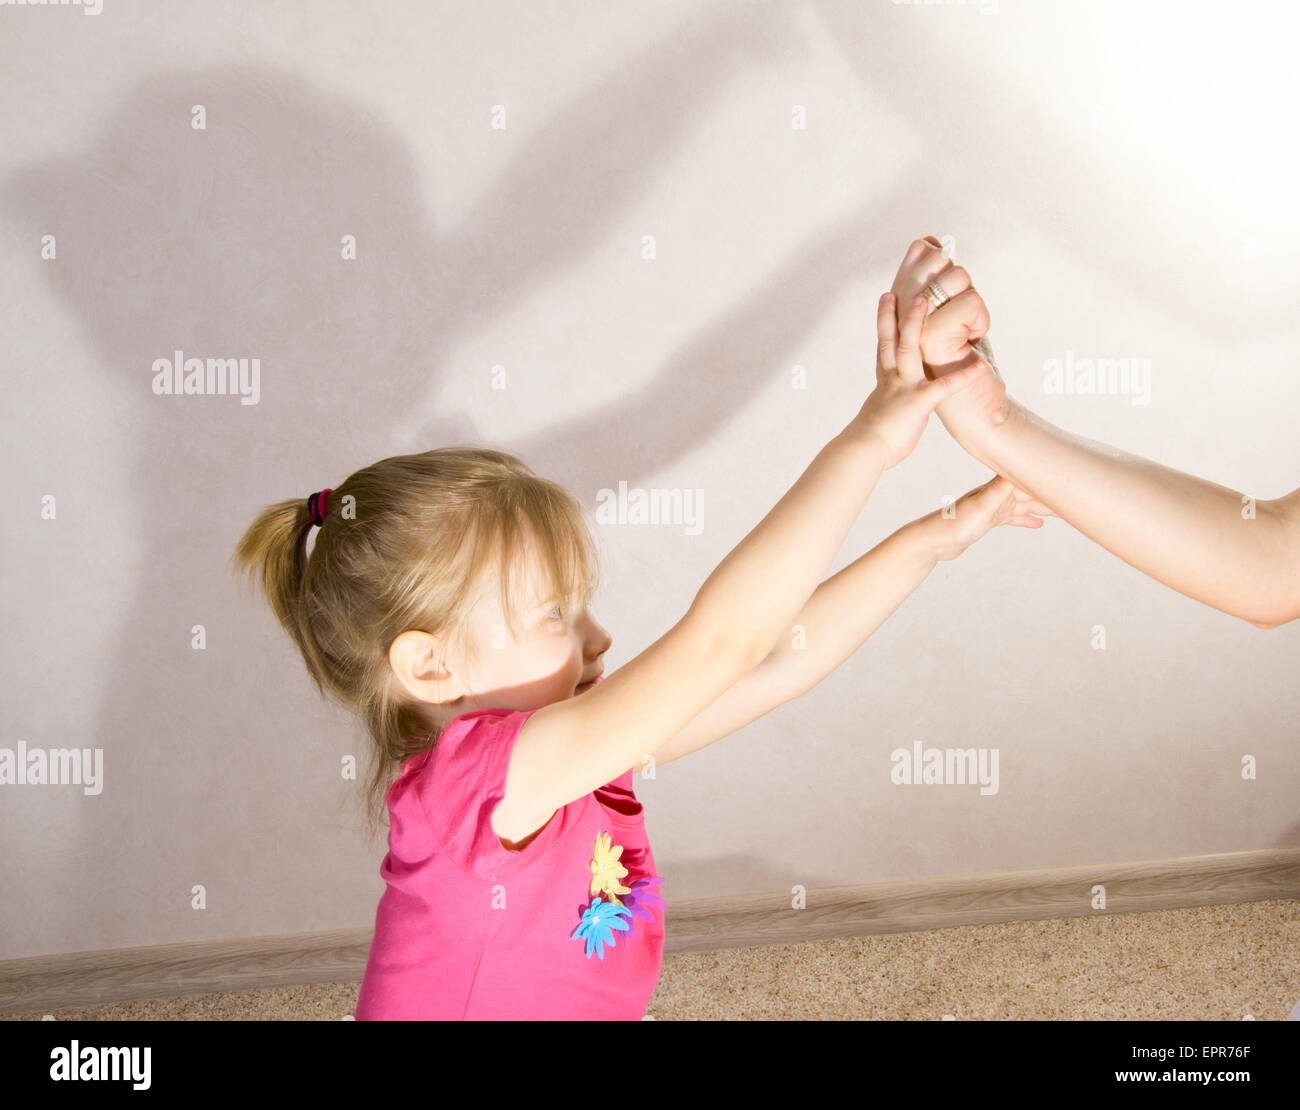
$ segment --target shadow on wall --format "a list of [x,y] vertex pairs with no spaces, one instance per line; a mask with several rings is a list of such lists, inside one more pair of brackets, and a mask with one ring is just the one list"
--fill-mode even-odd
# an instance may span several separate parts
[[[711,437],[788,359],[861,271],[864,257],[892,258],[903,246],[890,227],[869,235],[865,208],[803,244],[727,313],[685,343],[648,384],[576,418],[547,424],[518,442],[499,444],[470,411],[424,418],[447,354],[596,248],[734,76],[791,48],[780,4],[764,19],[746,3],[698,18],[565,105],[530,139],[457,227],[438,228],[407,141],[371,111],[293,75],[257,66],[162,73],[143,80],[103,122],[88,149],[18,171],[0,184],[0,211],[33,238],[55,234],[59,258],[45,273],[98,352],[96,370],[116,379],[112,420],[137,451],[118,482],[120,511],[136,523],[136,548],[121,563],[142,568],[122,593],[130,618],[104,639],[111,662],[86,746],[103,747],[113,785],[67,834],[74,842],[100,846],[63,861],[62,890],[98,891],[107,848],[130,857],[129,873],[150,878],[133,896],[151,930],[117,912],[114,903],[52,905],[47,892],[30,892],[47,910],[43,936],[83,935],[89,913],[105,946],[277,931],[277,906],[251,906],[247,890],[273,888],[292,872],[328,919],[332,862],[312,814],[352,745],[310,735],[302,721],[317,697],[287,639],[239,605],[227,561],[239,535],[262,504],[329,486],[375,458],[457,442],[502,446],[585,498],[615,474],[633,483]],[[177,351],[187,358],[258,358],[262,370],[256,406],[229,396],[155,396],[152,366]],[[227,845],[228,880],[205,870],[217,919],[197,928],[185,900],[206,840]],[[268,811],[281,790],[249,791],[250,780],[285,787],[288,818]],[[342,236],[356,236],[358,260],[340,263]],[[191,650],[191,626],[205,624],[209,650]],[[190,127],[195,103],[206,109],[206,131]]]
[[[961,168],[937,161],[897,180],[801,244],[708,325],[685,339],[649,382],[575,417],[549,422],[516,441],[500,443],[480,409],[428,416],[449,354],[599,248],[737,76],[799,50],[788,5],[745,2],[703,13],[554,111],[455,227],[437,225],[407,140],[372,111],[293,75],[259,66],[166,72],[144,79],[102,123],[89,148],[18,172],[0,184],[0,210],[32,239],[56,234],[60,258],[44,272],[97,351],[97,371],[116,379],[112,420],[137,451],[119,483],[122,509],[137,523],[136,578],[123,588],[130,618],[105,639],[112,658],[87,746],[104,747],[113,787],[66,832],[72,842],[99,846],[65,862],[61,890],[97,891],[107,848],[131,856],[130,873],[150,878],[134,896],[141,920],[125,920],[110,898],[56,906],[44,890],[29,893],[48,913],[41,927],[55,945],[98,912],[104,947],[280,931],[281,906],[248,904],[247,889],[273,889],[288,873],[328,926],[336,863],[322,844],[319,798],[338,784],[338,759],[353,746],[303,729],[305,708],[318,704],[296,654],[267,614],[236,603],[227,560],[241,531],[265,502],[312,493],[379,457],[459,442],[503,447],[590,501],[613,474],[635,484],[726,428],[754,394],[787,369],[804,341],[869,265],[894,266],[912,235],[935,230],[933,219],[983,203],[952,188]],[[155,397],[152,363],[181,350],[185,357],[260,359],[259,404],[244,407],[231,397]],[[905,107],[916,49],[901,22],[881,19],[860,78]],[[220,919],[199,928],[177,892],[195,883],[201,840],[224,844]],[[862,56],[830,4],[820,10],[860,67]],[[190,627],[207,625],[209,650],[191,651]],[[356,236],[358,260],[340,263],[342,236]],[[207,130],[191,130],[192,105],[206,106]],[[276,783],[276,790],[248,791],[248,781]]]

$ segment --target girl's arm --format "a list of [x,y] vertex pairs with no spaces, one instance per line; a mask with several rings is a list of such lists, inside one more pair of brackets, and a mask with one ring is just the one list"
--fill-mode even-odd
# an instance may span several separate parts
[[[936,411],[947,428],[968,452],[1033,496],[1095,542],[1144,573],[1190,597],[1261,627],[1271,628],[1300,617],[1300,490],[1274,501],[1250,501],[1241,493],[1057,428],[1010,399],[1000,376],[995,373],[941,404]],[[914,241],[895,279],[894,290],[900,297],[921,289],[935,276],[954,299],[933,312],[924,329],[921,345],[927,366],[937,375],[969,364],[978,354],[970,344],[985,336],[989,314],[964,269],[951,266],[936,239]],[[964,321],[965,337],[954,323]]]
[[883,470],[905,458],[919,438],[936,403],[979,377],[975,370],[955,373],[951,385],[925,380],[919,345],[926,301],[919,296],[905,313],[900,339],[893,298],[887,293],[878,304],[877,385],[855,418],[818,455],[797,482],[705,581],[686,615],[660,639],[583,695],[546,705],[532,713],[515,738],[503,797],[492,818],[496,834],[514,842],[544,824],[555,810],[613,780],[671,738],[772,650],[825,573]]
[[926,578],[938,561],[952,559],[995,525],[1006,524],[1035,528],[1042,526],[1032,503],[1000,477],[958,500],[954,517],[945,518],[939,511],[904,526],[861,557],[821,583],[772,652],[652,755],[658,765],[698,750],[734,732],[785,703],[809,692],[852,655]]
[[879,350],[876,387],[852,422],[825,448],[805,474],[760,523],[717,567],[701,587],[693,609],[706,614],[711,623],[736,630],[739,641],[750,649],[751,662],[763,659],[785,634],[793,618],[815,590],[883,472],[905,459],[919,440],[931,408],[991,372],[976,360],[960,371],[951,391],[930,395],[930,386],[943,386],[947,379],[926,383],[920,352],[920,334],[927,302],[918,295],[905,307],[901,333],[893,316],[896,302],[888,293],[878,305]]

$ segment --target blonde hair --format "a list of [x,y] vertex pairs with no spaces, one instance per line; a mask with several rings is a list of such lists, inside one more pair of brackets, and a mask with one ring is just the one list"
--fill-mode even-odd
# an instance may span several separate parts
[[466,642],[466,619],[482,583],[490,586],[494,564],[508,629],[517,636],[516,589],[527,546],[533,546],[554,595],[578,607],[589,598],[598,574],[598,554],[578,500],[560,485],[540,477],[515,456],[496,450],[457,446],[383,459],[352,474],[329,494],[326,513],[309,555],[306,544],[313,524],[305,496],[266,506],[247,529],[232,556],[233,568],[259,584],[277,617],[297,646],[318,689],[361,716],[372,742],[373,769],[364,800],[370,832],[380,828],[388,790],[406,758],[433,747],[446,724],[458,714],[457,702],[433,705],[413,699],[390,668],[388,647],[404,630],[420,630],[456,646],[473,658],[479,645]]

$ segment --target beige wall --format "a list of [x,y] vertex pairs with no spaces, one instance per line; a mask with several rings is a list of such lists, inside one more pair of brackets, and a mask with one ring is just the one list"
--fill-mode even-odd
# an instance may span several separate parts
[[[1221,12],[1159,26],[1118,6],[1005,2],[998,8],[850,3],[153,3],[104,0],[103,10],[0,6],[0,64],[7,90],[0,137],[0,329],[5,340],[4,746],[102,748],[103,793],[67,786],[0,786],[0,958],[369,925],[384,846],[365,840],[343,758],[363,753],[359,728],[319,698],[268,609],[232,583],[226,561],[239,534],[264,502],[310,494],[380,457],[461,441],[504,447],[576,491],[593,512],[601,487],[703,489],[704,525],[597,525],[606,574],[595,612],[615,637],[609,668],[627,661],[677,620],[703,580],[855,412],[873,381],[874,305],[914,235],[949,234],[990,304],[997,358],[1014,396],[1059,425],[1266,498],[1297,486],[1300,364],[1290,99],[1292,26],[1258,7],[1237,27]],[[1266,633],[1172,593],[1053,520],[1039,533],[1003,528],[936,572],[870,642],[813,693],[638,785],[669,902],[692,897],[1300,845],[1299,623]],[[885,477],[832,569],[989,475],[933,422],[911,460]],[[998,749],[1000,789],[891,785],[890,752],[914,743]],[[152,394],[153,359],[184,355],[260,359],[259,402]],[[1150,359],[1151,397],[1047,395],[1044,364],[1069,357]],[[341,236],[357,236],[358,261],[339,261]],[[57,260],[40,258],[43,235],[56,236]]]

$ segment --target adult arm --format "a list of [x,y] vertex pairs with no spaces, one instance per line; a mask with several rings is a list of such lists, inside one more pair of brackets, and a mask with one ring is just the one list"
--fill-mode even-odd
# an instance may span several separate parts
[[[1300,617],[1300,490],[1274,500],[1255,500],[1236,491],[1060,429],[1009,398],[1000,374],[984,375],[971,387],[945,400],[936,410],[944,425],[967,451],[1087,536],[1140,571],[1190,597],[1263,628],[1273,628]],[[953,299],[930,313],[921,340],[928,372],[938,377],[974,363],[980,352],[973,346],[988,333],[988,312],[964,269],[953,266],[935,238],[913,241],[892,287],[899,300],[915,295],[934,277]],[[954,317],[965,323],[966,343],[954,339]],[[931,331],[942,341],[930,344]]]

